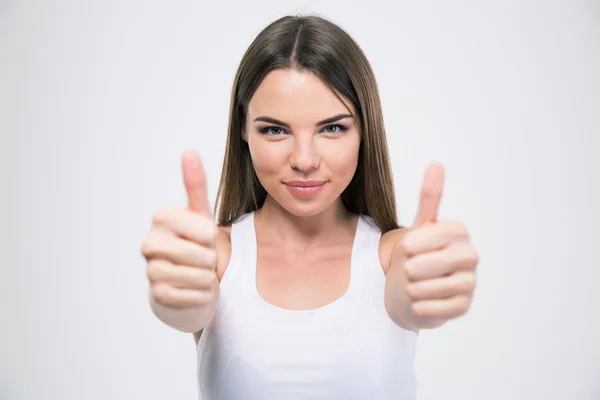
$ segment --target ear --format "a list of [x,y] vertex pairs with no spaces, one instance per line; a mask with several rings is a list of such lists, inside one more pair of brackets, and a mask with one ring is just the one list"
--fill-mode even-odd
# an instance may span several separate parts
[[248,142],[248,137],[247,130],[244,128],[241,133],[242,139],[246,142]]

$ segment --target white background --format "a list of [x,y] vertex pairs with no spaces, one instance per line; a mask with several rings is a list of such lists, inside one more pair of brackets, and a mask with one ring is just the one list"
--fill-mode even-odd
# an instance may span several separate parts
[[214,1],[20,1],[0,0],[0,115],[1,151],[0,400],[48,399],[196,399],[194,340],[189,336],[162,325],[149,311],[144,264],[138,250],[157,206],[186,204],[178,162],[184,148],[198,149],[209,172],[209,193],[214,200],[224,151],[230,91],[238,61],[256,34],[269,22],[287,13],[318,13],[339,23],[360,43],[372,63],[380,86],[402,224],[410,224],[416,211],[419,187],[428,161],[442,161],[448,176],[439,218],[465,221],[481,257],[477,292],[470,314],[440,329],[421,333],[416,356],[420,399],[600,399],[600,335],[598,237],[600,98],[600,3],[596,1],[373,1]]

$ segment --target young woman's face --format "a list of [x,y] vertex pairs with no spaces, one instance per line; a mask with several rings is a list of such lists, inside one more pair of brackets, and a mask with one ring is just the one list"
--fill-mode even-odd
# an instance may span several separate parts
[[244,138],[248,143],[253,163],[258,179],[270,196],[289,212],[298,216],[308,216],[317,215],[331,206],[341,205],[340,195],[350,182],[357,167],[360,139],[359,128],[348,110],[355,111],[351,104],[344,99],[343,103],[314,73],[292,70],[276,70],[269,73],[261,83],[249,103]]

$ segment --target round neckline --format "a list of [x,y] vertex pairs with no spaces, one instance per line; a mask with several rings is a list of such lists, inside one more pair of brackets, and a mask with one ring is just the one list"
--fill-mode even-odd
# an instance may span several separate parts
[[296,310],[283,308],[275,305],[265,300],[258,291],[257,285],[258,247],[256,230],[255,225],[255,213],[254,210],[248,218],[249,232],[249,268],[247,269],[250,276],[248,289],[255,305],[265,313],[282,318],[287,318],[296,320],[299,318],[312,318],[326,314],[343,306],[349,302],[353,296],[357,285],[360,280],[359,275],[360,270],[358,266],[359,260],[359,245],[364,230],[362,216],[358,215],[356,227],[353,240],[350,261],[350,277],[348,286],[346,290],[341,296],[334,300],[317,308]]

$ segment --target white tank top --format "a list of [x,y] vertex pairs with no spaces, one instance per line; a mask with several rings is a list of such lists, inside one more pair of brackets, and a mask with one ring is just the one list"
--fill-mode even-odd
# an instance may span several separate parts
[[265,301],[256,290],[256,262],[257,256],[254,213],[248,213],[233,223],[231,231],[232,252],[230,262],[220,284],[220,301],[215,316],[204,330],[197,347],[197,381],[200,400],[300,400],[343,399],[412,400],[416,398],[416,382],[414,364],[416,333],[399,328],[387,315],[384,304],[385,277],[378,256],[378,249],[381,232],[370,217],[360,216],[352,249],[349,288],[343,296],[320,308],[309,310],[289,310],[277,307]]

